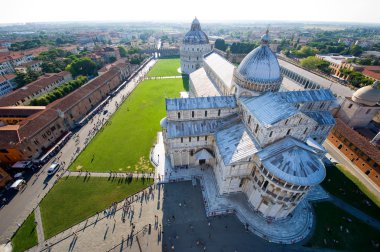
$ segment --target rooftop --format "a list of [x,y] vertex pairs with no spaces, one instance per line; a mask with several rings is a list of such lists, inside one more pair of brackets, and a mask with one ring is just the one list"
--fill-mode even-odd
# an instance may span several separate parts
[[227,88],[227,89],[231,89],[232,87],[232,82],[233,74],[235,67],[234,65],[218,54],[216,53],[210,53],[204,60],[205,64],[207,64],[213,71],[216,76],[221,79],[221,80]]
[[0,98],[0,106],[10,106],[14,105],[19,101],[28,97],[36,93],[57,81],[66,75],[72,75],[68,72],[64,71],[61,72],[56,74],[49,74],[42,76],[38,79],[37,80],[26,85],[16,90],[1,97]]
[[235,96],[215,96],[211,97],[207,97],[185,98],[166,98],[166,111],[187,110],[206,109],[229,108],[234,108],[237,106]]
[[221,156],[223,160],[225,165],[228,165],[234,163],[252,156],[256,153],[261,149],[259,144],[251,137],[243,123],[240,122],[230,127],[217,132],[215,133],[216,139],[216,143],[218,147]]
[[207,75],[203,67],[191,73],[190,74],[190,79],[193,86],[198,97],[209,96],[220,96],[219,92],[215,86]]
[[378,148],[377,148],[373,145],[364,137],[344,123],[341,119],[337,118],[336,119],[336,124],[334,128],[335,129],[342,135],[358,148],[365,154],[373,160],[378,164],[380,164],[380,152]]
[[291,103],[299,103],[312,102],[329,101],[333,101],[336,99],[332,92],[328,89],[309,89],[307,90],[297,91],[283,92],[279,92],[278,95],[279,95],[288,102]]
[[269,92],[257,97],[242,97],[241,100],[242,105],[246,107],[249,112],[256,118],[265,126],[269,126],[274,124],[280,121],[295,115],[298,111],[294,106],[288,103],[282,99],[279,93],[273,93]]
[[304,112],[307,116],[311,118],[315,121],[320,125],[333,125],[335,124],[335,120],[332,115],[329,111],[313,111],[311,112]]
[[302,185],[306,186],[319,184],[325,177],[326,173],[324,165],[317,155],[314,149],[297,140],[290,137],[287,137],[270,145],[258,153],[257,154],[263,164],[268,171],[275,176],[287,182],[297,185]]

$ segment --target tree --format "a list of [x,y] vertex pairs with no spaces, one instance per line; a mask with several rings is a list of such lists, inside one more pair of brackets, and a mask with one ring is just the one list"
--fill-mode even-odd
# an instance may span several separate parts
[[302,59],[301,60],[301,66],[311,70],[319,70],[327,74],[329,74],[331,71],[329,67],[330,63],[326,61],[319,59],[314,56],[309,56],[309,57]]
[[316,55],[318,52],[318,50],[314,48],[307,46],[303,46],[301,49],[292,51],[292,54],[296,56],[298,58],[305,58],[307,57]]
[[119,46],[118,48],[119,50],[120,56],[123,58],[127,56],[127,52],[125,48],[123,46]]
[[85,57],[83,58],[77,59],[67,66],[65,70],[70,71],[74,78],[75,77],[81,75],[87,76],[91,76],[96,74],[97,66],[96,68],[96,63],[89,58]]
[[36,80],[37,80],[41,73],[33,71],[30,69],[28,69],[26,73],[21,72],[17,71],[15,81],[17,85],[17,88],[19,88],[27,84]]
[[220,50],[222,51],[226,51],[227,47],[227,46],[224,39],[216,39],[215,44],[215,48]]

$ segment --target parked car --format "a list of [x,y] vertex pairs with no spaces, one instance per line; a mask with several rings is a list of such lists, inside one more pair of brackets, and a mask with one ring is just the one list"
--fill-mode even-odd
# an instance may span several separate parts
[[51,175],[52,175],[56,172],[57,172],[60,166],[59,163],[55,162],[53,162],[48,169],[47,173],[49,177]]

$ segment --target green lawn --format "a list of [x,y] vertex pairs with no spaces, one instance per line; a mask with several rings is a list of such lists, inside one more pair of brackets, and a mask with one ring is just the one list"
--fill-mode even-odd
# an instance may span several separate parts
[[153,67],[147,75],[148,76],[152,77],[155,76],[180,76],[181,74],[177,71],[180,66],[180,59],[178,58],[174,58],[172,59],[160,59]]
[[92,177],[85,179],[85,177],[66,177],[61,179],[52,189],[42,201],[40,205],[45,237],[46,239],[51,237],[82,221],[87,218],[108,207],[113,203],[121,200],[145,188],[154,182],[150,179],[148,180],[119,178],[113,179],[96,177]]
[[188,79],[161,79],[159,80],[146,80],[142,82],[121,106],[111,119],[111,125],[105,127],[103,131],[98,133],[97,135],[82,152],[69,168],[71,170],[81,170],[107,172],[111,170],[118,172],[141,171],[149,172],[153,169],[149,161],[149,152],[157,136],[157,132],[161,130],[159,122],[166,115],[165,106],[165,97],[179,97],[179,92],[188,88]]
[[27,218],[12,238],[12,240],[13,252],[19,252],[24,251],[38,244],[37,231],[36,232],[35,216],[33,211]]
[[[380,220],[380,210],[379,206],[370,199],[365,193],[370,193],[363,184],[355,177],[351,175],[351,174],[344,170],[346,168],[336,165],[339,167],[332,166],[326,167],[327,175],[325,179],[322,184],[323,188],[327,190],[330,193],[345,201],[347,203]],[[376,201],[376,196],[370,197]],[[378,204],[379,199],[377,199]]]
[[[329,202],[323,202],[321,203],[313,204],[316,215],[316,229],[313,235],[306,245],[307,247],[335,249],[353,251],[363,251],[367,252],[372,251],[378,251],[373,244],[380,244],[380,231],[375,229],[352,216]],[[350,223],[347,218],[351,219]]]

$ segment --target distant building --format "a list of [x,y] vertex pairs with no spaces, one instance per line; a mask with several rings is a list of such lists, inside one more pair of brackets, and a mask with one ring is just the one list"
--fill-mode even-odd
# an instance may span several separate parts
[[41,67],[42,61],[38,61],[34,60],[21,64],[13,69],[15,69],[17,71],[24,73],[26,73],[28,70],[29,69],[36,72],[40,72],[41,71]]
[[85,117],[87,113],[93,109],[103,100],[108,96],[109,92],[122,83],[131,72],[130,64],[126,63],[121,63],[115,65],[105,73],[91,80],[87,83],[64,97],[55,101],[47,106],[14,106],[15,102],[20,98],[12,99],[8,98],[4,100],[0,97],[0,161],[6,163],[14,163],[21,160],[29,160],[38,158],[61,139],[67,132],[76,127],[76,123]]
[[46,74],[40,77],[36,80],[12,92],[0,97],[0,106],[9,106],[28,105],[31,100],[38,97],[43,95],[66,82],[73,79],[70,72],[63,71],[59,73]]
[[16,76],[17,75],[11,74],[6,74],[4,75],[0,75],[0,97],[8,93],[12,92],[13,89],[16,88],[16,84],[14,80],[15,80]]
[[180,48],[181,69],[182,73],[189,74],[193,72],[203,66],[203,56],[211,51],[211,46],[207,36],[201,29],[200,23],[196,17],[192,23],[190,31],[187,33],[183,39],[183,42]]
[[318,55],[317,53],[316,57],[330,63],[329,67],[331,70],[331,75],[332,75],[338,78],[346,80],[350,77],[341,72],[341,69],[355,70],[356,71],[361,69],[361,66],[360,66],[356,64],[347,62],[348,59],[352,59],[356,58],[353,56],[333,55]]

